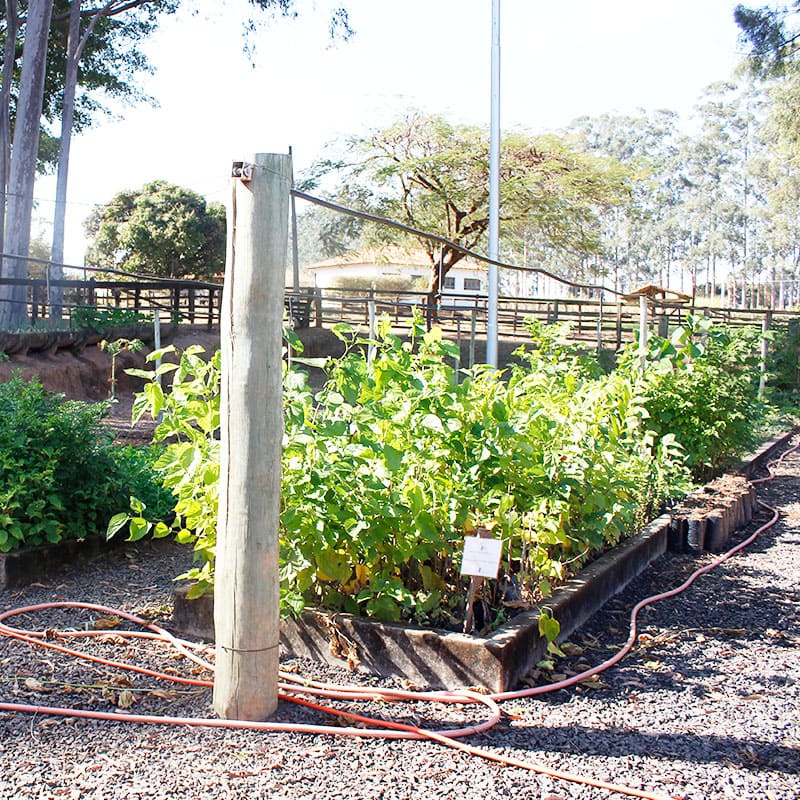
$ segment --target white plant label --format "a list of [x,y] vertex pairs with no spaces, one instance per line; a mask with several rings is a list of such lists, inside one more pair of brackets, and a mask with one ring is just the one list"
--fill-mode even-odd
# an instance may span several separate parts
[[465,537],[461,574],[466,575],[493,578],[497,578],[502,552],[502,540],[498,539],[475,537]]

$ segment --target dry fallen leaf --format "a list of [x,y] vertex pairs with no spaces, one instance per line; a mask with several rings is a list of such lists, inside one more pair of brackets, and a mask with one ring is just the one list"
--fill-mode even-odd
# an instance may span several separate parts
[[105,616],[103,617],[99,617],[93,622],[92,628],[96,630],[104,630],[116,628],[120,624],[121,620],[119,617],[113,616]]
[[136,699],[132,692],[128,689],[120,690],[117,700],[117,707],[124,709],[128,709],[132,707]]
[[597,675],[594,675],[581,681],[580,680],[580,685],[586,687],[594,689],[604,689],[609,688],[609,684],[603,682]]
[[31,691],[42,692],[46,692],[46,687],[41,682],[34,678],[26,678],[24,684],[27,689]]

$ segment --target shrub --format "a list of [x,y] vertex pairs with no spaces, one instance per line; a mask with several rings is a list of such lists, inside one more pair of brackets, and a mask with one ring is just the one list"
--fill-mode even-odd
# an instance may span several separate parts
[[[505,540],[506,568],[529,599],[546,596],[555,583],[590,556],[633,530],[671,492],[684,485],[680,452],[666,435],[656,445],[644,425],[644,401],[624,375],[599,376],[598,368],[533,325],[534,346],[526,367],[514,367],[508,376],[482,366],[458,375],[450,365],[455,346],[443,340],[438,328],[426,333],[418,320],[411,341],[403,342],[383,324],[371,363],[366,360],[364,343],[346,325],[335,328],[349,348],[342,358],[328,362],[330,380],[315,396],[304,373],[287,369],[284,376],[285,418],[281,527],[281,592],[284,611],[317,605],[388,619],[410,618],[441,623],[461,614],[465,583],[457,571],[464,536],[482,524]],[[150,379],[134,413],[164,414],[155,440],[171,439],[158,465],[176,499],[174,529],[180,541],[193,541],[200,565],[185,576],[195,580],[194,595],[212,586],[219,469],[219,355],[205,363],[196,347],[183,352],[178,365],[162,364],[161,371],[176,370],[172,391],[165,395],[153,380],[155,373],[134,372]],[[169,532],[138,504],[131,514],[117,514],[109,528],[109,536],[127,525],[130,538]]]
[[152,323],[152,319],[148,316],[130,309],[120,308],[102,308],[95,306],[84,305],[74,308],[71,313],[71,324],[74,329],[90,329],[102,334],[115,327],[137,326]]
[[170,506],[164,503],[166,496],[152,467],[154,457],[150,449],[114,448],[111,435],[102,428],[101,421],[106,412],[106,405],[63,400],[61,396],[46,392],[38,381],[26,381],[16,374],[9,382],[0,385],[0,418],[4,421],[0,433],[0,552],[7,552],[21,547],[100,534],[105,530],[109,516],[132,494],[145,497],[163,514],[169,513]]
[[[676,329],[669,340],[653,335],[648,341],[647,367],[640,384],[649,418],[648,426],[659,438],[668,434],[675,437],[687,454],[687,461],[696,482],[707,480],[730,465],[736,456],[754,444],[758,420],[764,410],[758,400],[758,349],[759,331],[754,328],[732,329],[714,325],[703,317],[690,316],[686,325]],[[631,377],[638,372],[638,345],[632,345],[621,356],[619,370]]]

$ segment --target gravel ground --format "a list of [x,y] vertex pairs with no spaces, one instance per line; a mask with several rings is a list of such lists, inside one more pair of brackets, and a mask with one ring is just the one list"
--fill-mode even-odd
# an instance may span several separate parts
[[[800,614],[800,455],[792,454],[778,470],[778,479],[760,488],[760,496],[782,510],[782,520],[746,549],[683,593],[643,612],[636,651],[594,684],[539,697],[505,702],[501,724],[470,742],[482,748],[602,780],[687,799],[796,800],[800,797]],[[361,740],[325,735],[269,734],[91,721],[3,712],[0,716],[0,798],[194,799],[333,798],[432,798],[556,800],[616,797],[603,790],[561,782],[459,753],[432,742]],[[126,676],[117,669],[71,662],[61,655],[2,639],[0,643],[0,695],[4,702],[68,706],[110,711],[128,705],[134,713],[210,716],[210,691],[166,685],[154,679]],[[76,600],[106,604],[164,621],[169,619],[172,578],[186,566],[186,552],[170,542],[125,546],[24,589],[0,592],[1,609],[54,600]],[[680,583],[700,560],[668,554],[571,637],[570,657],[555,664],[555,671],[566,674],[601,661],[626,638],[628,609],[640,598]],[[185,667],[151,642],[122,642],[113,633],[85,647],[169,669]],[[471,708],[448,709],[370,703],[359,710],[425,724],[457,723],[469,719]],[[96,627],[98,614],[60,611],[16,619],[16,624],[49,629]],[[399,685],[303,662],[284,662],[284,668],[337,683]],[[312,712],[282,701],[275,719],[300,722],[323,721]]]

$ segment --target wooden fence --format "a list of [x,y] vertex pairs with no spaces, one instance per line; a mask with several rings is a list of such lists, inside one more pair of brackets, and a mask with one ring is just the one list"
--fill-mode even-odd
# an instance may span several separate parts
[[[487,329],[487,300],[485,296],[463,295],[446,295],[438,306],[433,304],[430,295],[424,293],[363,291],[335,289],[309,290],[312,307],[310,311],[311,324],[327,326],[342,321],[363,326],[369,326],[371,316],[387,315],[396,329],[409,328],[415,310],[450,334],[485,337]],[[639,324],[638,302],[611,301],[593,298],[533,299],[529,298],[499,297],[498,302],[498,334],[499,338],[526,339],[526,320],[534,319],[544,324],[567,323],[570,327],[570,339],[595,344],[600,348],[618,349],[624,342],[634,340]],[[770,325],[780,327],[800,318],[799,311],[727,309],[690,303],[656,302],[650,305],[650,325],[653,331],[664,336],[686,321],[689,314],[702,315],[734,327],[752,326],[762,328],[766,318]]]
[[[430,323],[437,323],[449,334],[485,337],[487,328],[487,301],[485,296],[446,294],[437,306],[429,294],[421,293],[303,287],[299,291],[285,290],[285,306],[292,324],[298,328],[328,326],[342,321],[368,328],[371,318],[387,315],[396,330],[409,329],[415,313],[419,313]],[[63,289],[64,316],[68,319],[75,308],[88,305],[107,310],[120,309],[150,315],[157,309],[165,319],[211,327],[219,324],[222,284],[181,280],[47,280],[43,278],[23,280],[0,278],[0,283],[27,285],[29,319],[35,326],[48,317],[48,287],[59,286]],[[534,319],[546,324],[569,323],[571,339],[614,349],[634,338],[638,325],[638,304],[595,298],[540,299],[500,297],[498,301],[498,334],[500,338],[526,339],[526,320]],[[762,327],[766,317],[770,325],[780,327],[800,318],[800,312],[792,311],[722,308],[697,304],[656,303],[651,306],[652,329],[664,335],[686,320],[688,313],[701,314],[729,325]]]

